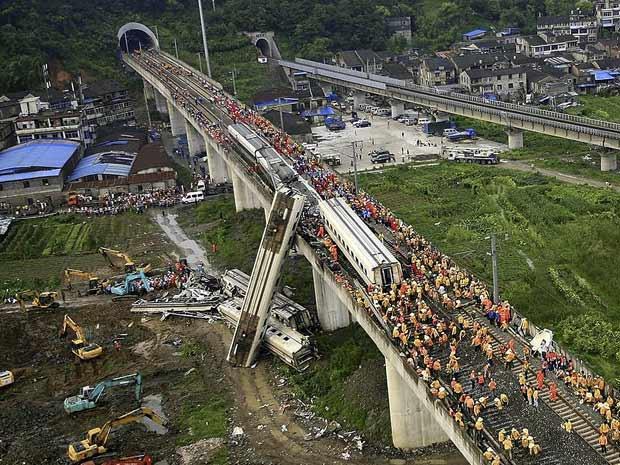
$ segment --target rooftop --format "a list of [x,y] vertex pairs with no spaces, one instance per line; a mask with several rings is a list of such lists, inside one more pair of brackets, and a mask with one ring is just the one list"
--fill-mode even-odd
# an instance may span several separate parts
[[84,157],[69,176],[68,181],[73,182],[91,176],[121,176],[125,177],[129,175],[136,157],[136,153],[129,153],[118,150],[99,153]]
[[105,80],[101,80],[90,83],[86,86],[83,91],[85,98],[94,98],[99,97],[118,92],[122,92],[127,90],[126,88],[116,81],[111,79],[107,79]]
[[547,26],[563,24],[569,24],[569,17],[561,15],[562,16],[541,16],[537,18],[537,26]]
[[0,182],[14,181],[33,178],[59,175],[61,170],[76,152],[80,150],[80,143],[67,140],[35,140],[6,149],[0,153]]
[[484,77],[501,76],[513,74],[520,74],[526,72],[526,68],[520,67],[515,68],[499,69],[472,69],[464,71],[471,79],[478,79]]
[[142,146],[134,161],[130,171],[130,175],[134,175],[146,170],[161,168],[174,168],[174,163],[167,154],[163,145],[160,141]]

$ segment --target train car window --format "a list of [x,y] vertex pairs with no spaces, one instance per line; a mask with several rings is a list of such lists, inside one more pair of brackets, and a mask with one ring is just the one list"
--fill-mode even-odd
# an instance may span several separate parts
[[391,268],[383,268],[382,271],[383,282],[384,286],[391,285],[393,281],[393,277],[392,270]]

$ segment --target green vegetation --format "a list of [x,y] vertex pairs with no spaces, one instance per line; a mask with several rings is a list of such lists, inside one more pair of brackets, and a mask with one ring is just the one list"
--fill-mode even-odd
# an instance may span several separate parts
[[[376,374],[377,366],[383,367],[383,359],[381,354],[362,329],[357,324],[328,334],[323,334],[317,337],[317,346],[322,358],[312,363],[308,371],[301,374],[287,368],[281,368],[286,371],[297,395],[306,400],[313,399],[313,409],[319,415],[327,419],[344,423],[347,428],[353,428],[364,433],[368,438],[386,443],[390,441],[389,412],[385,395],[385,379],[383,373]],[[381,396],[377,395],[375,388],[381,391]]]
[[[566,14],[584,0],[531,0],[524,4],[519,0],[438,0],[344,0],[324,1],[266,0],[258,3],[253,0],[217,0],[215,12],[204,2],[214,77],[231,89],[230,71],[237,66],[239,96],[245,100],[255,89],[267,83],[266,71],[256,62],[256,52],[247,39],[238,35],[242,31],[274,31],[281,50],[288,57],[295,55],[319,59],[336,50],[363,48],[402,50],[406,44],[402,40],[390,39],[384,19],[389,16],[414,16],[416,25],[413,45],[431,49],[444,49],[471,28],[494,25],[497,29],[509,25],[522,27],[525,32],[533,32],[538,13]],[[87,2],[72,0],[14,0],[0,5],[0,59],[3,65],[0,71],[0,92],[13,91],[41,87],[41,64],[49,63],[53,81],[64,81],[80,70],[86,80],[105,77],[120,78],[115,54],[117,29],[126,22],[135,21],[157,28],[161,45],[166,51],[173,51],[173,38],[177,39],[181,58],[197,64],[196,53],[202,50],[198,12],[195,0],[91,0]]]
[[0,260],[3,265],[0,269],[0,281],[4,288],[16,289],[33,287],[37,289],[57,286],[62,269],[69,267],[88,271],[107,270],[106,262],[97,252],[98,247],[103,246],[120,249],[127,252],[137,260],[150,262],[155,265],[160,264],[168,252],[168,245],[162,238],[158,228],[150,220],[148,216],[131,213],[120,215],[89,218],[77,215],[52,216],[48,218],[18,221],[14,223],[0,243]]
[[580,154],[573,156],[567,156],[556,158],[543,158],[530,161],[539,168],[548,169],[568,174],[610,183],[614,185],[620,185],[620,171],[616,171],[604,172],[600,171],[600,154],[592,153],[590,159],[584,159],[584,156]]
[[[185,396],[178,417],[178,423],[181,434],[176,442],[178,446],[185,446],[204,439],[221,438],[225,440],[228,435],[228,420],[229,412],[232,407],[231,393],[214,378],[215,374],[202,368],[205,353],[210,349],[197,343],[184,343],[183,350],[183,357],[193,360],[196,370],[193,374],[184,376],[175,388],[180,392],[192,393],[190,396]],[[229,450],[225,443],[209,457],[209,463],[224,465],[229,463]],[[217,384],[221,387],[217,389],[212,388]],[[195,399],[202,399],[198,403]]]
[[615,122],[620,122],[620,96],[614,96],[608,97],[587,95],[583,95],[579,97],[580,106],[569,108],[568,112],[575,115]]
[[[502,295],[537,324],[555,329],[561,341],[587,359],[601,372],[612,380],[620,375],[618,363],[604,363],[599,355],[620,361],[620,338],[616,337],[616,331],[620,331],[620,297],[618,285],[611,277],[620,265],[620,258],[616,252],[620,236],[620,195],[606,190],[563,184],[539,175],[444,163],[438,166],[408,170],[403,168],[360,178],[365,189],[380,199],[443,251],[487,282],[491,281],[491,269],[488,257],[489,242],[486,238],[493,232],[498,236],[499,264]],[[589,337],[594,326],[602,332],[600,339]]]

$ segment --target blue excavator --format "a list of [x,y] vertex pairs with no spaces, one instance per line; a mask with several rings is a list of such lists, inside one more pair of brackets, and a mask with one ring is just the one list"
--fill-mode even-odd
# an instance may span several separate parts
[[111,286],[110,291],[113,294],[118,296],[131,295],[142,295],[151,291],[150,282],[148,278],[143,271],[132,272],[127,274],[122,282],[116,285]]
[[82,387],[78,395],[69,397],[64,400],[64,408],[66,412],[70,414],[95,408],[107,389],[118,386],[126,386],[135,385],[135,397],[137,402],[140,403],[142,395],[142,377],[140,373],[132,374],[102,381],[94,386],[86,386]]

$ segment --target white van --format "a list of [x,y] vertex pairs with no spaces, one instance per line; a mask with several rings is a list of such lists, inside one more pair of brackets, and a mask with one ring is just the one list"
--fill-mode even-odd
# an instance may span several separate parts
[[377,110],[376,115],[379,116],[391,116],[391,109],[387,108],[381,108]]
[[418,119],[418,125],[423,125],[429,123],[433,122],[432,121],[430,118],[426,117],[423,117]]
[[182,203],[188,204],[197,203],[204,200],[204,193],[201,191],[195,191],[193,192],[188,192],[181,200]]
[[206,185],[204,181],[202,179],[197,182],[196,187],[197,191],[202,191],[203,193],[206,189]]

